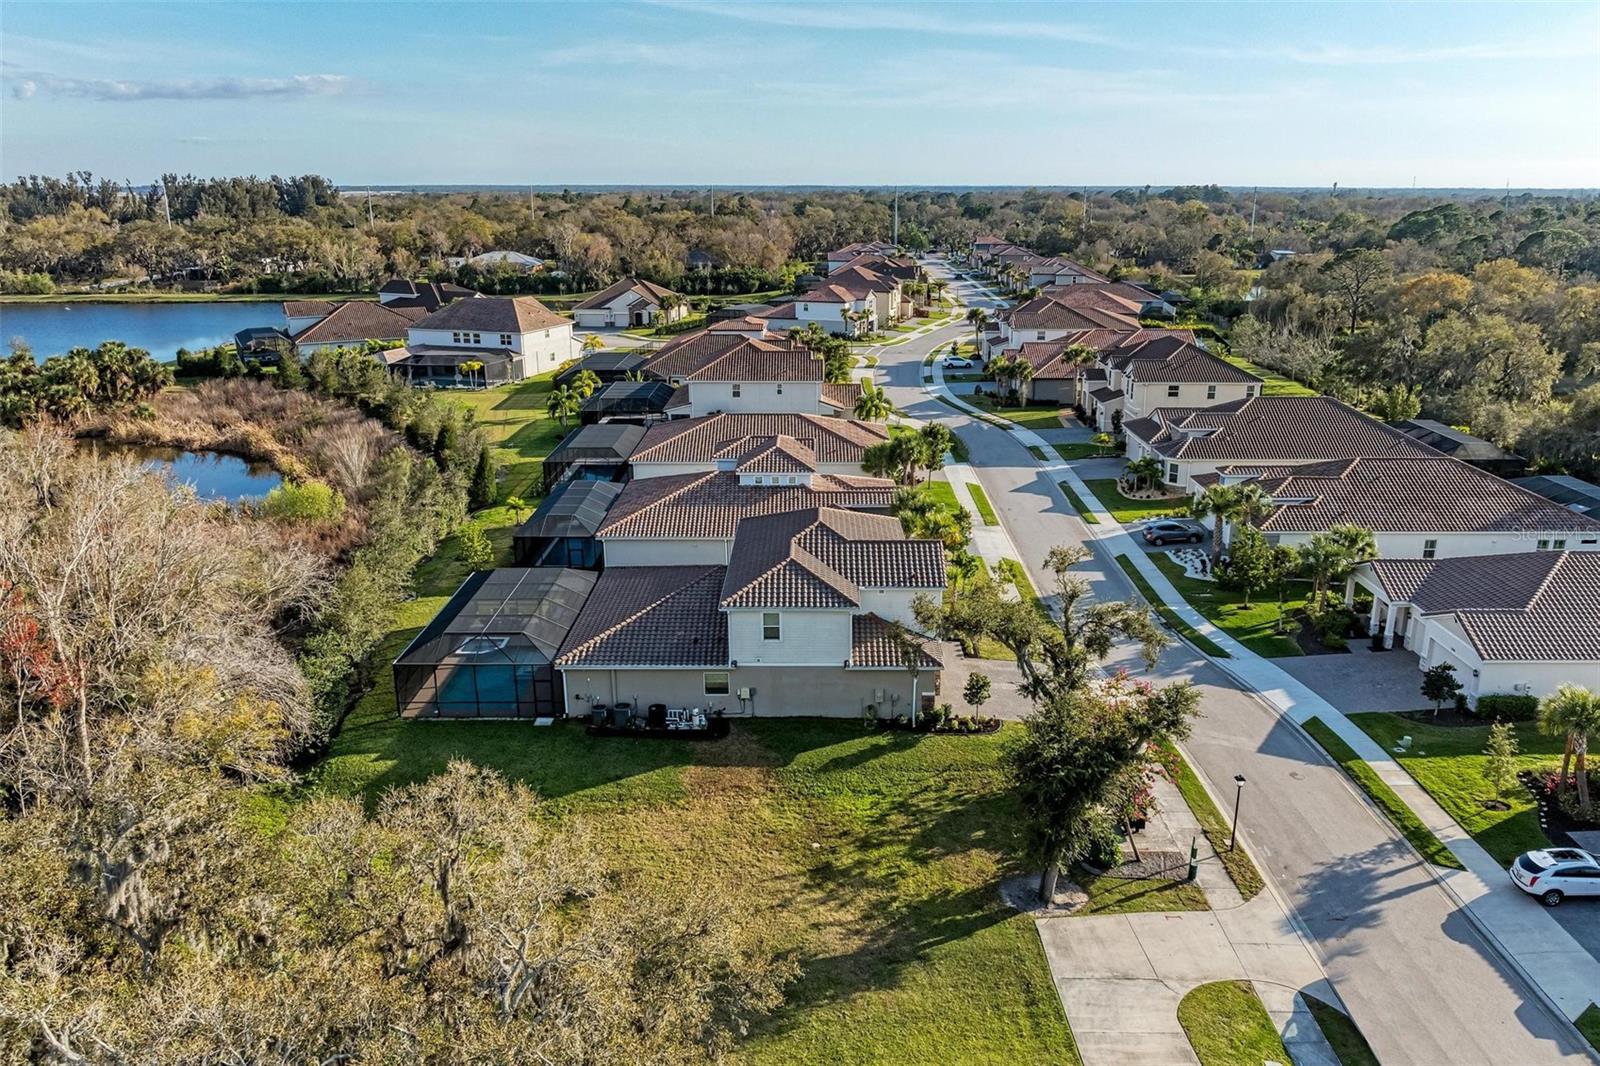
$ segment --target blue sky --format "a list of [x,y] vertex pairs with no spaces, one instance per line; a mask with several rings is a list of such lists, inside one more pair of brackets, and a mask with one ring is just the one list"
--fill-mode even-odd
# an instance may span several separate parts
[[142,183],[166,169],[204,174],[321,172],[343,183],[1152,184],[1373,185],[1600,187],[1600,4],[1051,4],[751,3],[88,3],[7,1],[0,5],[0,175],[81,169]]

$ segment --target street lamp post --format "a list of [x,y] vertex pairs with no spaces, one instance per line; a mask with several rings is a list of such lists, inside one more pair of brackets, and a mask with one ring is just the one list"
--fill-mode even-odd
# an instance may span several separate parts
[[1235,849],[1239,818],[1240,803],[1242,796],[1242,791],[1247,779],[1241,774],[1237,774],[1233,777],[1236,784],[1236,796],[1232,827],[1230,833],[1229,851],[1231,852]]

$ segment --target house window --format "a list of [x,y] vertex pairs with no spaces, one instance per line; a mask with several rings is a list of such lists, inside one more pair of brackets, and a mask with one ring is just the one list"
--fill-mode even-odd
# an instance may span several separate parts
[[1565,550],[1567,542],[1565,538],[1557,538],[1552,543],[1553,550]]
[[793,485],[798,484],[798,479],[796,475],[790,475],[788,478],[788,484]]
[[452,336],[453,342],[457,344],[468,345],[477,345],[481,344],[481,334],[477,332],[463,331],[453,331]]
[[764,612],[762,616],[762,640],[767,641],[775,641],[781,639],[780,616],[778,612]]
[[1046,339],[1046,335],[1044,330],[1036,331],[1036,339],[1041,341]]
[[1255,395],[1256,385],[1246,385],[1246,398],[1254,397]]
[[729,674],[725,671],[719,672],[704,672],[703,677],[704,695],[727,695],[729,691]]
[[1434,559],[1436,556],[1438,543],[1437,539],[1425,539],[1423,546],[1422,553],[1422,559]]
[[1176,384],[1170,384],[1167,389],[1167,395],[1169,398],[1178,397],[1180,394],[1180,386]]
[[1537,541],[1536,549],[1542,551],[1550,549],[1550,540],[1542,538]]
[[499,343],[501,347],[510,348],[513,343],[513,338],[511,334],[502,333],[499,337]]
[[1207,385],[1207,393],[1206,395],[1207,399],[1215,399],[1217,395],[1217,387],[1215,384]]
[[1168,482],[1175,483],[1179,481],[1179,468],[1177,463],[1168,463],[1167,478]]
[[776,386],[776,391],[778,395],[783,395],[783,383],[779,382]]
[[738,398],[741,396],[741,383],[733,383],[731,387],[732,389],[732,398]]

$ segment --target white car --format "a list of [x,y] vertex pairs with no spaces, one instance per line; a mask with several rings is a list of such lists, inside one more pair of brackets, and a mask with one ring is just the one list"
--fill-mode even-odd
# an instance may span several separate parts
[[957,368],[970,368],[975,365],[973,361],[962,357],[946,357],[943,361],[942,365],[946,368],[956,369]]
[[1537,897],[1547,907],[1557,907],[1565,897],[1600,897],[1600,860],[1589,852],[1573,848],[1550,848],[1523,853],[1511,866],[1509,872],[1513,883],[1524,892]]

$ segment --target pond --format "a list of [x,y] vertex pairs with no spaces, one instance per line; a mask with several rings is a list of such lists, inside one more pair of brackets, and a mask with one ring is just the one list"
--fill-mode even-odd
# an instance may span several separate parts
[[0,346],[7,352],[12,341],[19,338],[27,343],[39,359],[64,353],[75,347],[93,347],[110,339],[148,350],[157,361],[173,361],[179,348],[195,350],[230,341],[236,332],[249,326],[284,326],[281,304],[277,302],[253,302],[147,303],[0,303]]
[[233,503],[261,499],[283,482],[281,476],[268,464],[250,461],[236,456],[207,451],[193,451],[170,447],[113,443],[100,440],[87,440],[84,445],[98,455],[116,454],[137,457],[152,471],[166,474],[173,482],[191,485],[201,500]]

